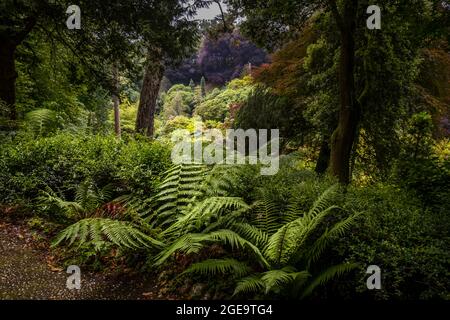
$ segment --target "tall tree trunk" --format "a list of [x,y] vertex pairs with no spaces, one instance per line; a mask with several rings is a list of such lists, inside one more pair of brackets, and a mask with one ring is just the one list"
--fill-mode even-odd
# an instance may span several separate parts
[[141,92],[136,124],[136,131],[153,138],[154,128],[154,118],[156,109],[156,105],[161,82],[163,77],[165,68],[160,54],[151,54],[148,58]]
[[114,109],[114,121],[115,133],[117,137],[121,137],[120,116],[120,107],[119,90],[119,86],[118,71],[117,67],[114,66],[112,72],[113,70],[113,84],[114,92],[112,97],[113,101]]
[[114,121],[115,133],[117,137],[119,137],[121,136],[120,117],[120,110],[119,108],[120,104],[119,97],[115,94],[113,95],[114,113]]
[[340,94],[340,107],[338,125],[331,139],[331,146],[330,169],[331,173],[337,177],[340,183],[347,184],[350,182],[350,163],[351,153],[360,117],[359,106],[355,98],[354,68],[355,52],[355,46],[354,33],[356,26],[356,20],[358,0],[345,0],[342,18],[335,7],[334,12],[340,30],[341,38],[339,78]]
[[15,101],[16,97],[15,92],[15,85],[17,74],[15,67],[15,53],[17,46],[15,42],[0,38],[1,43],[0,48],[0,98],[6,105],[7,109],[6,116],[11,120],[16,120],[17,116],[15,106]]
[[[6,115],[13,123],[17,118],[17,113],[15,107],[16,98],[15,87],[17,76],[15,65],[15,53],[17,48],[24,40],[34,27],[36,23],[36,18],[37,14],[36,14],[24,19],[24,27],[19,30],[8,30],[10,26],[6,25],[6,30],[0,30],[0,100],[7,104],[6,105],[8,110]],[[5,25],[0,25],[0,29],[4,29]]]
[[316,174],[324,174],[329,166],[330,158],[329,136],[323,138],[318,158],[315,169]]

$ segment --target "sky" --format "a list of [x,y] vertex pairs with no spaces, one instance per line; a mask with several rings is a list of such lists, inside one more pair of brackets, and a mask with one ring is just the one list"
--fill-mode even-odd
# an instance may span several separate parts
[[[196,19],[212,19],[216,17],[216,16],[220,14],[220,10],[218,5],[217,4],[213,4],[208,8],[199,10],[197,15]],[[222,6],[222,7],[224,11],[226,11],[226,7],[223,3]]]

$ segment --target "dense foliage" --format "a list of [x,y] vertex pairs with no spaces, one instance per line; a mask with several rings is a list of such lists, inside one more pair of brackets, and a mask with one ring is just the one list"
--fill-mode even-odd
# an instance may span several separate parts
[[[180,298],[231,299],[309,299],[411,300],[450,299],[450,68],[448,11],[440,1],[379,1],[383,15],[381,30],[368,30],[366,24],[368,1],[226,0],[228,11],[210,23],[194,19],[198,9],[221,3],[207,0],[133,1],[82,1],[84,30],[71,32],[63,28],[64,7],[60,1],[7,1],[0,3],[0,175],[0,228],[3,220],[41,230],[45,238],[36,237],[61,264],[74,264],[98,271],[111,266],[134,271],[141,276],[158,274],[153,283]],[[261,176],[261,164],[174,164],[171,157],[181,128],[195,145],[205,146],[210,128],[223,135],[230,129],[280,129],[280,167],[274,176]],[[369,290],[366,283],[370,264],[380,267],[382,290]]]

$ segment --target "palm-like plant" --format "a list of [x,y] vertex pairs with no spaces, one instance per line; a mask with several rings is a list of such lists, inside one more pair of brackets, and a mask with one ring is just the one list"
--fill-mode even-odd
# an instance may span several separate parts
[[[338,186],[333,186],[324,192],[315,202],[309,211],[305,212],[295,205],[288,206],[288,213],[280,214],[275,206],[267,200],[258,202],[251,208],[247,209],[254,213],[253,219],[247,220],[242,218],[245,207],[237,209],[229,216],[218,219],[211,231],[195,234],[189,233],[176,240],[157,257],[156,264],[160,265],[176,252],[197,253],[206,245],[215,242],[219,242],[230,245],[234,248],[246,249],[254,255],[253,263],[231,259],[223,259],[207,260],[194,264],[183,273],[186,274],[194,273],[207,275],[230,272],[239,279],[235,291],[235,295],[241,294],[258,293],[263,294],[289,292],[294,296],[303,298],[311,294],[315,288],[340,275],[356,267],[354,264],[343,264],[334,266],[315,272],[318,268],[316,264],[322,254],[329,244],[344,234],[349,228],[358,215],[354,214],[333,224],[326,221],[331,214],[342,210],[330,203],[337,191]],[[250,272],[257,263],[262,272]],[[203,215],[208,216],[205,212],[208,208],[204,208]]]

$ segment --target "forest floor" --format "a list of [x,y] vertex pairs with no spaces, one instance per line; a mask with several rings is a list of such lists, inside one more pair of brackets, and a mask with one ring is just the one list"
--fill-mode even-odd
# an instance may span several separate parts
[[81,290],[70,290],[66,288],[66,281],[70,275],[56,262],[54,257],[51,253],[48,242],[41,239],[25,224],[0,220],[0,299],[34,299],[57,300],[79,300],[83,299],[98,300],[108,299],[117,300],[164,299],[172,298],[162,295],[154,279],[143,280],[142,275],[120,274],[113,275],[100,272],[81,272]]

